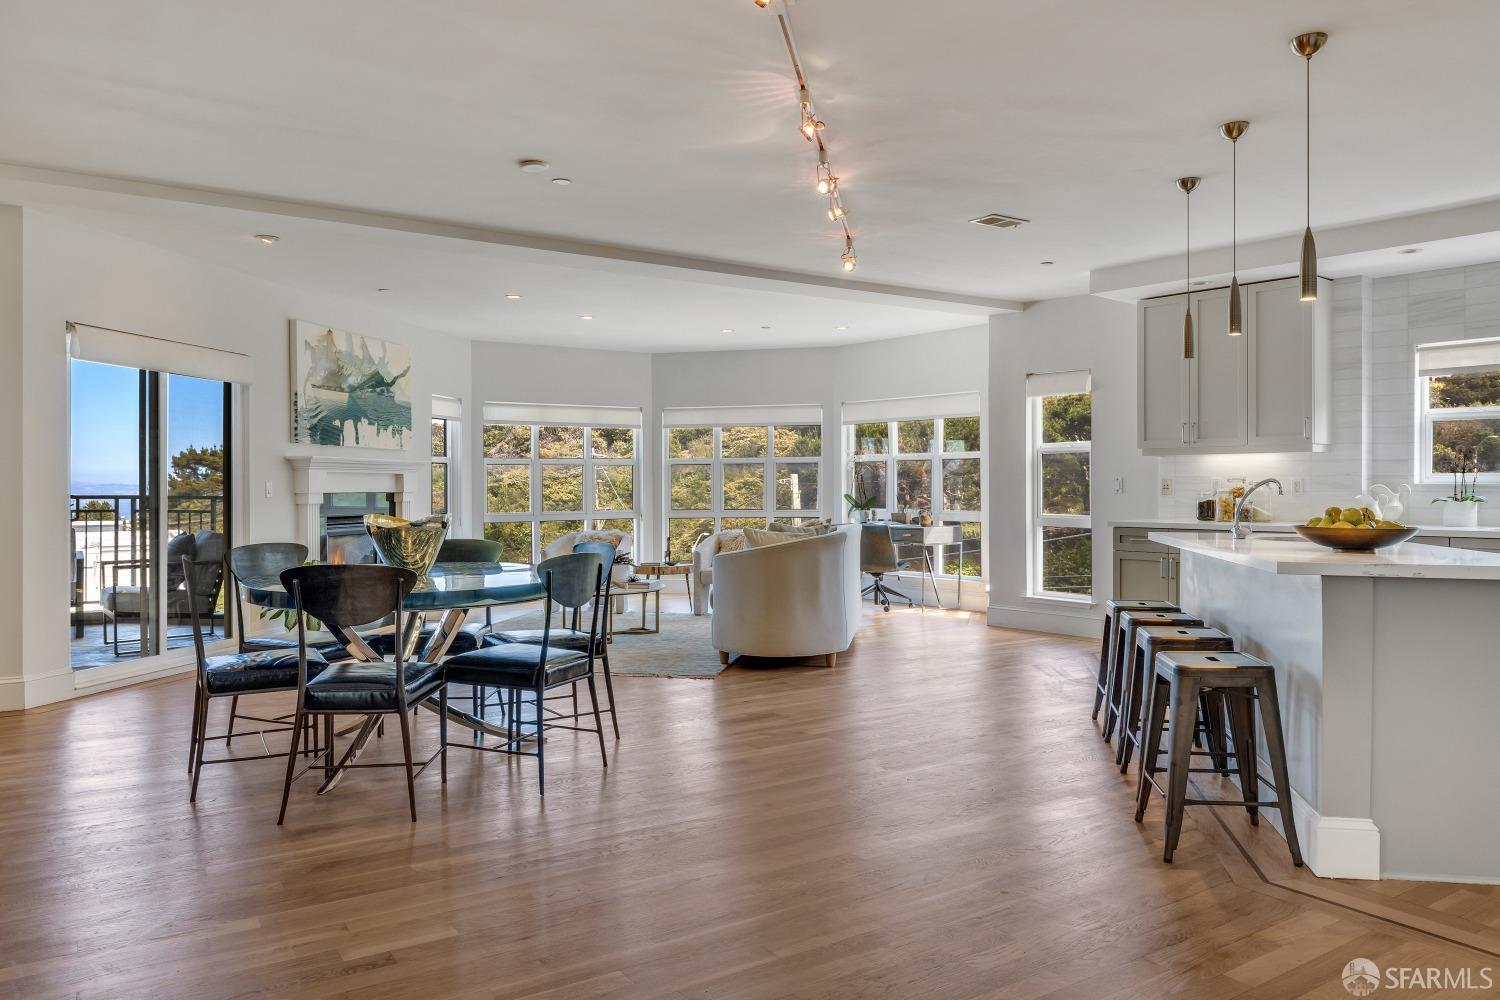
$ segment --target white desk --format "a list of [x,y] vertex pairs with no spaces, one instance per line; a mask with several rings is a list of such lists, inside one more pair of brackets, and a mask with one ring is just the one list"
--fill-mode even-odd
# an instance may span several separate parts
[[[937,589],[935,568],[932,552],[934,548],[946,546],[957,546],[959,558],[956,605],[961,606],[962,591],[964,543],[961,524],[937,524],[925,526],[886,521],[873,521],[867,523],[884,526],[889,529],[892,541],[899,548],[920,548],[923,567],[923,574],[931,585],[935,601],[939,608],[943,608]],[[925,586],[921,597],[925,606]]]

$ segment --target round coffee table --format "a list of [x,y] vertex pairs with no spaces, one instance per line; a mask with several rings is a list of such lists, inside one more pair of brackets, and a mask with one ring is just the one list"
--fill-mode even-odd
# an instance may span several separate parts
[[[640,574],[659,581],[662,577],[678,576],[689,577],[692,571],[692,562],[673,563],[651,562],[633,564],[633,569]],[[688,581],[686,586],[690,607],[690,612],[696,613],[693,603],[692,583]]]
[[[647,634],[659,634],[661,621],[660,599],[664,584],[658,580],[653,580],[643,586],[621,587],[610,590],[610,597],[627,599],[637,597],[641,597],[641,623],[639,627],[615,628],[614,623],[615,614],[611,611],[609,617],[609,627],[607,631],[607,638],[610,642],[616,634],[636,635]],[[647,606],[654,595],[654,627],[647,628]]]

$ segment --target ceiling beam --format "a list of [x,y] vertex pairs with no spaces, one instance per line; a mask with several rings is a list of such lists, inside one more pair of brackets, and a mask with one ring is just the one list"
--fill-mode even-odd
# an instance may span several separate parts
[[849,279],[838,275],[813,274],[661,252],[643,248],[581,241],[289,200],[0,162],[0,195],[30,204],[68,204],[83,207],[120,208],[120,199],[212,208],[268,216],[287,217],[504,248],[549,256],[547,263],[649,277],[866,302],[909,308],[934,309],[978,317],[1023,310],[1022,302]]
[[[1341,267],[1342,262],[1368,270],[1370,263],[1369,254],[1490,235],[1500,240],[1500,199],[1341,226],[1314,229],[1318,249],[1320,273],[1334,278],[1360,272]],[[1089,293],[1128,302],[1182,291],[1184,279],[1184,255],[1178,254],[1094,269],[1090,271]],[[1239,279],[1261,280],[1298,273],[1301,232],[1242,244],[1238,248]],[[1226,245],[1213,248],[1193,248],[1193,280],[1227,285],[1231,264],[1231,249]]]

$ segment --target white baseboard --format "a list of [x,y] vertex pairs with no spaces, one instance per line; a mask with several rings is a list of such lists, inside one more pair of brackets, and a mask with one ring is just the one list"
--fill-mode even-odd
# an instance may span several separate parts
[[17,677],[0,678],[0,712],[7,711],[17,711],[25,708],[25,690],[24,679]]
[[[1291,790],[1294,820],[1297,825],[1299,845],[1305,864],[1315,875],[1328,878],[1378,880],[1382,878],[1380,863],[1380,830],[1370,818],[1323,816],[1296,791]],[[1278,809],[1261,808],[1260,816],[1285,838],[1285,832]],[[1264,760],[1259,760],[1260,774],[1271,774],[1270,764]],[[1235,776],[1232,780],[1238,787],[1238,780]]]
[[74,672],[70,666],[47,674],[39,675],[29,675],[24,678],[24,707],[32,708],[69,699],[75,696],[74,683]]
[[1098,639],[1102,628],[1102,615],[1086,605],[1079,609],[1044,607],[1019,607],[991,604],[987,610],[987,624],[991,626]]

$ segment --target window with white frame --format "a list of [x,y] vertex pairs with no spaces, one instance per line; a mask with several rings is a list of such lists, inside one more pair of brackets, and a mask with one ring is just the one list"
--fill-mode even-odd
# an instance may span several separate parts
[[1090,502],[1091,398],[1088,372],[1063,372],[1027,376],[1028,435],[1031,460],[1029,473],[1031,530],[1029,588],[1034,596],[1082,599],[1092,594],[1093,572],[1092,528]]
[[[966,394],[961,398],[916,401],[898,400],[844,405],[845,466],[849,495],[860,501],[875,499],[877,510],[904,510],[930,514],[935,524],[959,524],[962,541],[957,545],[944,546],[935,563],[941,576],[983,577],[981,549],[984,509],[984,470],[978,394]],[[874,415],[883,411],[932,412],[932,406],[952,406],[974,412],[937,417],[915,416],[905,419],[880,419]]]
[[821,407],[744,408],[667,411],[663,414],[666,542],[664,555],[669,558],[685,558],[701,535],[731,528],[764,527],[772,520],[795,525],[820,516],[823,502],[819,483],[823,451]]
[[[506,561],[535,562],[545,547],[567,532],[586,529],[616,529],[636,536],[639,511],[639,411],[591,412],[591,408],[558,407],[555,413],[537,407],[487,405],[483,436],[486,483],[485,537],[501,543]],[[523,421],[515,418],[539,415],[551,419]]]
[[1417,348],[1418,405],[1421,416],[1421,433],[1419,438],[1418,473],[1423,481],[1446,483],[1450,477],[1463,471],[1483,482],[1500,482],[1500,340],[1494,339],[1423,345]]
[[431,514],[450,514],[450,525],[458,513],[459,487],[457,481],[457,470],[454,456],[460,453],[458,442],[461,408],[458,400],[445,397],[433,397],[431,424]]

